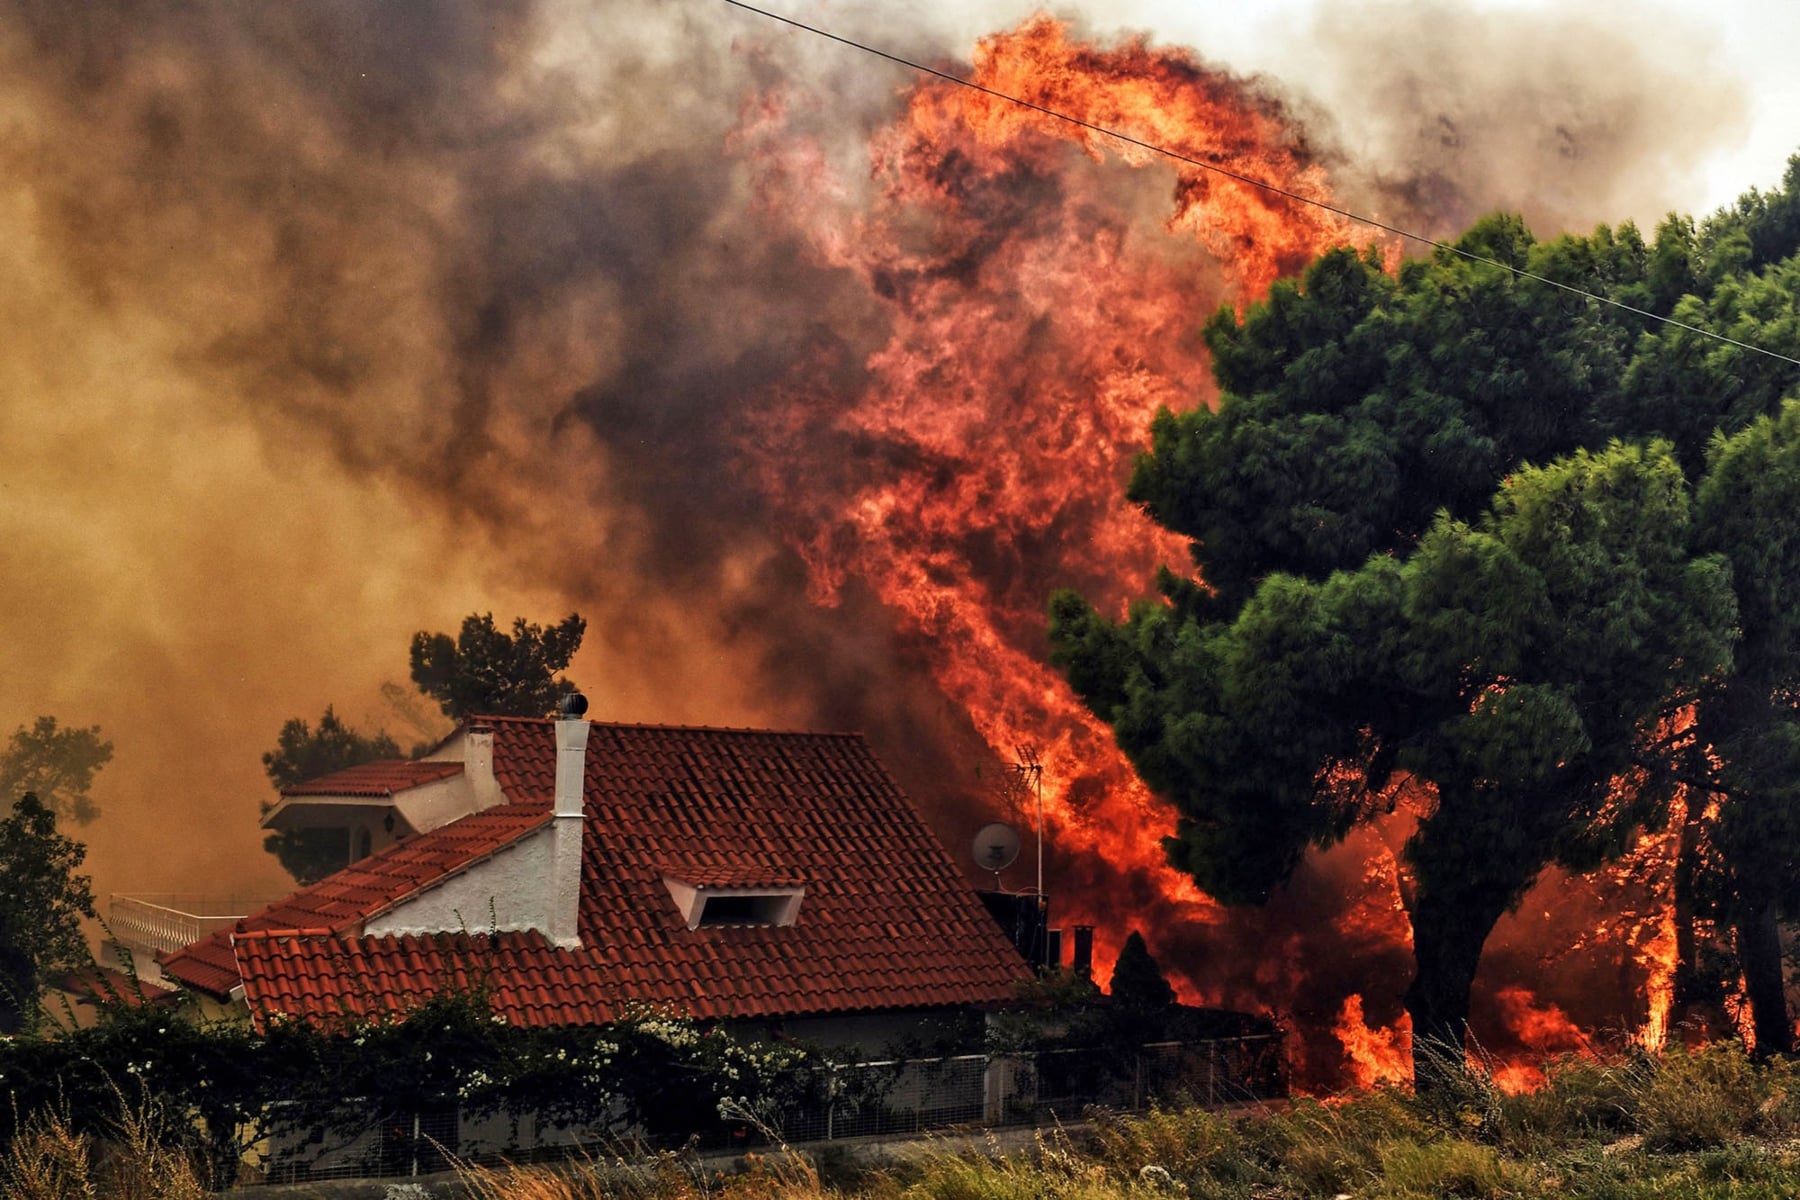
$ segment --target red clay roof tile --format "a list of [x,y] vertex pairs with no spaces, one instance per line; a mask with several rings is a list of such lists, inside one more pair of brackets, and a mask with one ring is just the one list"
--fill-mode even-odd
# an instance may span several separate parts
[[[403,1012],[456,978],[487,979],[499,1014],[518,1024],[611,1020],[621,1000],[668,1005],[704,1018],[744,1018],[990,1003],[1006,999],[1026,968],[943,848],[858,736],[594,724],[587,745],[580,948],[557,949],[540,934],[361,936],[362,923],[431,883],[464,869],[548,821],[555,767],[554,722],[487,717],[494,732],[494,773],[512,804],[478,813],[390,848],[241,922],[243,933],[214,935],[166,961],[164,972],[220,995],[241,981],[252,1012],[319,1020]],[[661,879],[666,873],[697,886],[805,886],[805,898],[793,926],[704,926],[690,931]]]
[[280,789],[283,796],[329,796],[390,797],[395,793],[462,774],[463,765],[460,761],[385,759],[354,766]]

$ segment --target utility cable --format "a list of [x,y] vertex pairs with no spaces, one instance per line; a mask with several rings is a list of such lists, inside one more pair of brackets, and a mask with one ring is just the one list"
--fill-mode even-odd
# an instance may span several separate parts
[[1800,367],[1799,359],[1520,268],[1497,259],[1356,212],[1092,122],[964,78],[740,0],[722,0],[726,4],[896,64],[1144,150],[1331,213],[1354,222],[1527,279],[1605,305]]

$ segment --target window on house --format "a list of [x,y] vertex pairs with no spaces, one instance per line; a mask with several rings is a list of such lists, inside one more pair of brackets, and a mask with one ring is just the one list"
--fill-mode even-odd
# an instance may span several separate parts
[[697,885],[666,874],[663,880],[687,928],[742,926],[788,926],[796,922],[805,892],[803,886],[785,883],[762,886],[747,882],[722,885]]
[[700,927],[726,925],[780,925],[789,903],[789,897],[784,895],[706,895],[703,899],[698,923]]

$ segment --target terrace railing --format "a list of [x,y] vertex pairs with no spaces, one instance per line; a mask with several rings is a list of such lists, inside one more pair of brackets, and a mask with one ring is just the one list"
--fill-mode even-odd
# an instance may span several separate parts
[[267,902],[252,896],[175,893],[110,896],[108,920],[113,938],[131,950],[136,957],[153,959],[155,952],[172,953],[220,929],[228,928]]

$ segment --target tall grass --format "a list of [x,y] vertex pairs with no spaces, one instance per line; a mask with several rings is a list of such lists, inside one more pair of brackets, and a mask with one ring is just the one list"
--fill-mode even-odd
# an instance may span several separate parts
[[473,1200],[789,1200],[814,1200],[828,1195],[810,1161],[788,1151],[776,1156],[748,1155],[733,1171],[710,1169],[689,1156],[668,1152],[640,1161],[588,1159],[558,1166],[496,1167],[465,1165],[457,1172]]
[[195,1161],[152,1105],[124,1109],[111,1129],[98,1138],[76,1132],[62,1113],[35,1113],[0,1161],[0,1193],[16,1200],[200,1200],[210,1194]]
[[607,1160],[591,1156],[562,1166],[500,1167],[461,1164],[457,1172],[473,1200],[820,1200],[838,1193],[824,1188],[819,1170],[810,1158],[787,1147],[758,1112],[744,1105],[726,1112],[750,1125],[777,1148],[772,1153],[747,1153],[730,1172],[706,1165],[694,1156],[665,1151],[647,1157],[616,1155]]

